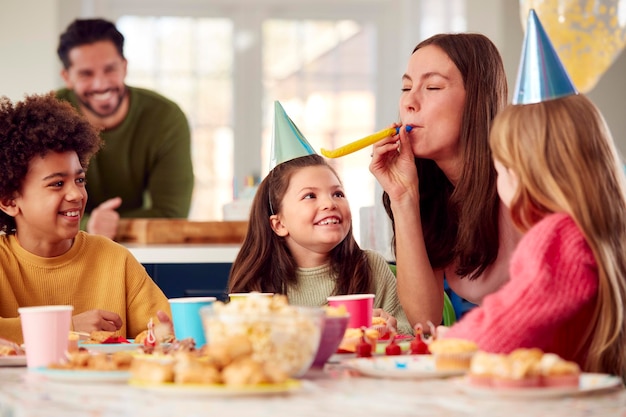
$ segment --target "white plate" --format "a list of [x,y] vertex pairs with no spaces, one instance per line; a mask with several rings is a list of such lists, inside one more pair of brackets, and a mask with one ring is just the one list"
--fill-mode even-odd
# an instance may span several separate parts
[[611,389],[621,385],[622,383],[619,377],[606,374],[596,373],[582,373],[580,377],[580,382],[578,387],[548,387],[526,388],[504,388],[482,387],[474,385],[468,382],[467,378],[458,378],[453,381],[461,390],[473,396],[494,397],[519,398],[523,399],[544,398],[552,398],[585,394]]
[[301,382],[294,379],[289,379],[283,383],[271,384],[264,384],[242,387],[231,387],[221,384],[186,384],[164,383],[147,383],[130,379],[129,384],[139,389],[151,391],[164,394],[184,397],[189,396],[218,396],[222,397],[227,396],[263,396],[289,393],[297,390],[301,388]]
[[47,379],[56,381],[69,382],[90,383],[88,382],[107,383],[127,382],[130,377],[130,371],[102,371],[80,370],[53,369],[51,368],[35,368],[32,371],[45,376]]
[[0,367],[13,367],[26,366],[26,356],[24,355],[16,355],[14,356],[0,356]]
[[124,351],[135,350],[139,349],[142,345],[133,343],[122,343],[100,344],[89,344],[79,343],[79,347],[85,348],[90,351],[106,353],[112,353],[120,351]]
[[[386,347],[390,343],[389,340],[378,340],[376,344],[376,348],[374,352],[372,352],[376,355],[384,355]],[[402,352],[407,352],[410,350],[410,346],[411,340],[401,340],[396,342],[400,347]],[[350,357],[350,355],[354,356],[356,353],[343,350],[339,350],[332,355],[336,355],[344,357]]]
[[[112,353],[122,351],[131,351],[138,350],[144,345],[140,344],[134,343],[134,339],[129,339],[130,343],[115,343],[99,344],[81,343],[80,341],[78,346],[86,349],[90,351],[106,353]],[[160,345],[163,347],[169,347],[172,343],[161,343]]]
[[436,370],[432,355],[401,355],[397,356],[377,356],[370,358],[354,358],[343,361],[343,364],[354,370],[355,370],[366,376],[382,378],[407,379],[418,379],[441,378],[462,375],[466,371],[452,370]]

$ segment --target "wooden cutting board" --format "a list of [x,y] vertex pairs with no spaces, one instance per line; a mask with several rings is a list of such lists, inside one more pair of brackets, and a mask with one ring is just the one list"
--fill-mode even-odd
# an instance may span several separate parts
[[116,241],[130,243],[194,243],[217,244],[237,244],[242,243],[247,231],[248,221],[192,221],[181,219],[120,219]]

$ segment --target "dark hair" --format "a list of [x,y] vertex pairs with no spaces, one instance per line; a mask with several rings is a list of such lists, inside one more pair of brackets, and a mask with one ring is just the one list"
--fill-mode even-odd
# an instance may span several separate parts
[[65,32],[61,34],[57,51],[58,56],[62,62],[65,69],[68,69],[71,65],[69,57],[69,53],[73,48],[87,44],[91,44],[100,41],[109,41],[114,44],[120,56],[124,58],[123,50],[124,40],[124,36],[119,32],[114,24],[104,19],[76,19],[67,27]]
[[[298,171],[305,167],[318,166],[328,167],[339,178],[335,170],[320,156],[315,154],[289,160],[276,166],[260,184],[253,200],[247,233],[241,248],[232,266],[229,279],[228,289],[230,293],[255,291],[287,294],[287,287],[296,285],[296,263],[283,237],[276,235],[270,226],[270,216],[280,212],[283,198],[288,188],[291,177]],[[330,253],[331,267],[338,276],[334,294],[366,293],[371,291],[371,273],[366,254],[358,245],[354,239],[351,226],[347,235]]]
[[[420,208],[425,244],[431,265],[435,269],[442,269],[456,262],[456,274],[474,279],[496,260],[499,246],[499,200],[496,187],[496,173],[492,161],[488,138],[492,121],[498,112],[506,105],[508,93],[505,70],[498,50],[488,38],[480,34],[463,33],[459,34],[438,34],[423,41],[416,46],[413,52],[432,44],[443,50],[454,63],[462,75],[466,92],[466,98],[459,141],[463,156],[462,176],[454,187],[434,161],[416,158],[415,163],[419,178]],[[384,192],[383,201],[385,208],[393,223],[393,216],[388,195]]]
[[[0,177],[0,199],[3,201],[14,198],[21,188],[28,171],[31,160],[35,157],[43,157],[51,152],[75,151],[83,168],[87,169],[90,159],[102,144],[98,131],[72,107],[70,103],[56,99],[53,92],[48,94],[27,96],[24,101],[14,104],[6,97],[0,98],[0,165],[3,171]],[[15,219],[0,210],[0,230],[8,234],[15,233]]]

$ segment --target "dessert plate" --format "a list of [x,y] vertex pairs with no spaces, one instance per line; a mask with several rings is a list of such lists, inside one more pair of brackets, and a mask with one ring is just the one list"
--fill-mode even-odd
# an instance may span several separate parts
[[26,356],[24,355],[13,355],[11,356],[0,356],[0,367],[13,367],[26,366]]
[[130,371],[104,371],[82,370],[78,369],[74,370],[66,369],[58,369],[43,367],[41,368],[35,368],[33,371],[44,376],[49,380],[65,382],[94,383],[112,383],[127,382],[130,377]]
[[[128,340],[132,343],[113,343],[99,344],[83,343],[79,342],[78,346],[94,352],[111,353],[122,351],[130,351],[137,350],[144,345],[135,343],[133,338]],[[172,343],[161,343],[160,345],[163,347],[169,347]]]
[[[379,354],[384,355],[386,346],[390,343],[388,339],[386,340],[378,340],[376,343],[376,348],[373,354]],[[400,347],[402,352],[408,352],[410,348],[410,340],[396,340],[396,342]],[[339,355],[353,355],[356,352],[340,349],[334,354]]]
[[79,343],[79,347],[85,348],[90,351],[106,353],[112,353],[122,351],[136,350],[143,345],[132,343],[122,343],[100,344],[87,344]]
[[149,383],[132,379],[128,381],[130,385],[139,389],[170,395],[185,397],[188,396],[218,396],[222,397],[227,396],[262,396],[284,394],[296,391],[301,388],[301,382],[294,379],[289,379],[283,383],[269,384],[270,383],[240,387],[233,387],[220,384],[187,384],[165,383]]
[[453,381],[461,390],[473,396],[517,398],[525,399],[554,398],[579,395],[597,392],[612,389],[622,385],[620,377],[598,373],[582,373],[580,377],[580,382],[578,387],[548,387],[526,388],[505,388],[483,387],[472,384],[465,378],[458,378]]
[[437,370],[431,355],[400,355],[396,356],[375,356],[371,358],[358,358],[348,359],[343,362],[345,366],[366,376],[381,378],[406,379],[420,379],[441,378],[453,376],[463,375],[466,371],[458,370]]

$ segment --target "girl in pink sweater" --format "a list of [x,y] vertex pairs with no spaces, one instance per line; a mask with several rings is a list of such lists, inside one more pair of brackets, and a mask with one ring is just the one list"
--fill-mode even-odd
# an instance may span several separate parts
[[496,117],[490,138],[498,179],[497,185],[500,197],[510,209],[514,224],[525,234],[513,255],[510,266],[510,281],[446,332],[444,336],[473,340],[485,351],[507,353],[519,347],[537,347],[576,362],[586,371],[611,373],[626,377],[626,333],[624,312],[626,303],[626,189],[623,167],[608,129],[599,111],[586,96],[577,94],[535,104],[511,105]]
[[[513,223],[524,235],[512,256],[509,269],[510,281],[446,332],[444,336],[474,340],[482,350],[506,354],[517,348],[537,347],[578,363],[583,371],[616,374],[626,380],[626,177],[612,137],[600,112],[589,99],[578,93],[562,65],[535,13],[531,11],[527,26],[527,35],[512,105],[496,116],[490,135],[490,144],[498,177],[497,188],[502,202],[509,208]],[[528,42],[544,42],[539,47]],[[537,54],[526,59],[525,53]]]

